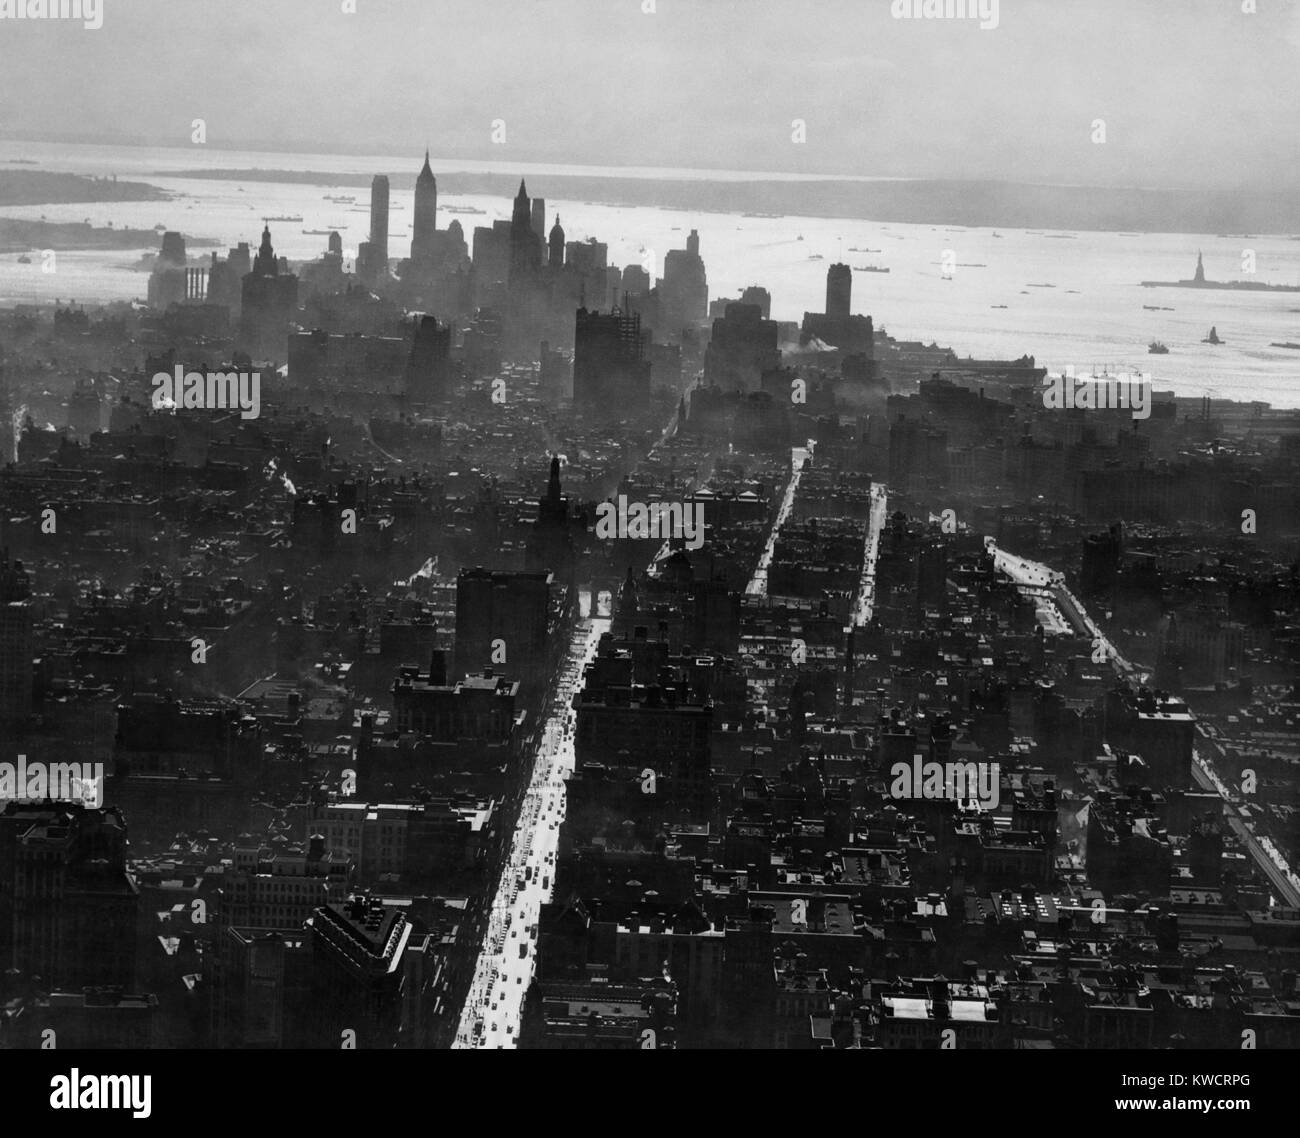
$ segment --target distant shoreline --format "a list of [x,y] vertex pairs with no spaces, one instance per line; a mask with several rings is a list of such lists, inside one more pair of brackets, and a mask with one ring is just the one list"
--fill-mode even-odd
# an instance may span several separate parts
[[[0,252],[19,252],[34,249],[53,249],[57,251],[157,249],[161,241],[161,232],[154,230],[93,226],[84,222],[58,222],[0,217]],[[194,247],[216,247],[222,244],[215,239],[185,235],[187,245]]]
[[[765,180],[721,181],[560,174],[534,177],[534,185],[544,196],[619,206],[717,213],[752,213],[984,228],[1043,229],[1110,232],[1195,233],[1251,232],[1285,237],[1300,228],[1300,201],[1286,195],[1253,195],[1215,191],[1116,189],[1030,185],[1010,182],[813,180],[802,182]],[[315,185],[367,189],[373,175],[263,168],[159,171],[156,176],[169,178]],[[518,175],[464,171],[438,174],[440,194],[487,194],[510,199],[518,188]],[[396,173],[377,169],[374,173],[387,173],[393,190],[406,191],[414,188],[416,172]]]
[[16,170],[0,167],[0,208],[6,207],[106,202],[169,201],[173,195],[149,183],[90,177],[65,172],[41,170]]

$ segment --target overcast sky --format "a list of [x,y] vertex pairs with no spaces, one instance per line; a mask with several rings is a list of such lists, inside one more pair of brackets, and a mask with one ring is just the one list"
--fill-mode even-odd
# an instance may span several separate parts
[[[103,27],[93,31],[65,21],[0,20],[0,136],[190,144],[191,119],[205,118],[210,146],[399,154],[429,146],[443,158],[712,167],[751,170],[1139,185],[1300,189],[1300,1],[1257,0],[1258,14],[1243,14],[1241,0],[1000,0],[996,29],[980,30],[978,21],[893,19],[890,0],[654,0],[655,14],[643,14],[643,0],[355,0],[356,14],[345,14],[343,0],[104,0]],[[506,123],[505,145],[490,142],[494,118]],[[791,142],[795,118],[806,121],[806,143]],[[1090,141],[1094,119],[1105,120],[1105,144]]]

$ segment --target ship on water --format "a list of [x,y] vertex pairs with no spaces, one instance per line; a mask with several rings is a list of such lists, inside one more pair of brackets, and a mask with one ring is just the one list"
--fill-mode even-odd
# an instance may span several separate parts
[[1148,346],[1148,350],[1149,354],[1168,354],[1169,350],[1167,346],[1158,340],[1153,340]]
[[1206,279],[1204,272],[1202,255],[1199,251],[1194,277],[1190,280],[1168,281],[1140,281],[1142,287],[1186,288],[1216,290],[1259,291],[1293,293],[1300,292],[1300,285],[1269,284],[1261,282],[1235,281],[1215,281]]
[[1207,337],[1200,342],[1215,345],[1226,343],[1218,337],[1216,326],[1212,326]]

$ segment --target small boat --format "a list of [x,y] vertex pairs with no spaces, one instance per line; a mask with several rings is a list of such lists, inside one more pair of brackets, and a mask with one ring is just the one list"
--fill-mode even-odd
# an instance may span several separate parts
[[1002,238],[1001,234],[996,231],[992,233],[992,237],[995,238]]
[[1269,345],[1272,347],[1296,350],[1300,350],[1300,343],[1288,342],[1273,342]]
[[302,232],[305,235],[330,235],[335,230],[323,229],[303,229]]
[[1161,342],[1153,340],[1148,346],[1148,350],[1149,354],[1168,354],[1169,350],[1167,346]]
[[273,216],[263,219],[267,222],[287,223],[292,222],[302,222],[303,218],[299,215],[286,215],[284,216]]
[[1009,306],[1002,304],[998,305],[992,305],[991,308],[996,309],[1005,309]]
[[822,260],[825,258],[819,254],[814,254],[809,256],[808,260]]
[[21,264],[31,264],[33,259],[25,254],[17,256],[17,262]]
[[854,271],[878,273],[888,273],[891,271],[889,267],[881,267],[868,265],[866,266],[853,266]]
[[798,235],[796,238],[797,241],[803,241],[804,239],[803,235]]
[[1212,326],[1207,337],[1200,342],[1215,345],[1226,343],[1218,337],[1216,327]]

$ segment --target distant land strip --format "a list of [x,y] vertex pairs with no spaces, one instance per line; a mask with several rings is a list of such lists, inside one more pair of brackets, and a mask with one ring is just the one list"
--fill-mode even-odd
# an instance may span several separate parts
[[[1099,231],[1292,234],[1300,231],[1300,198],[1282,194],[1246,194],[1235,191],[1144,189],[1038,185],[993,181],[944,181],[778,180],[726,181],[535,174],[529,189],[553,199],[590,201],[610,205],[706,212],[775,214],[913,224]],[[158,177],[311,184],[329,187],[369,188],[372,176],[254,168],[235,170],[202,169],[158,173]],[[472,172],[438,173],[440,194],[482,194],[512,199],[518,188],[519,175]],[[374,171],[388,174],[393,190],[412,190],[416,172]]]
[[[34,249],[77,250],[116,249],[156,249],[161,241],[161,233],[155,230],[93,226],[84,222],[56,222],[0,217],[0,252],[19,252]],[[188,247],[213,247],[222,244],[215,239],[185,235]]]
[[173,195],[148,183],[87,177],[71,173],[39,170],[16,170],[0,165],[0,207],[51,204],[171,200]]

